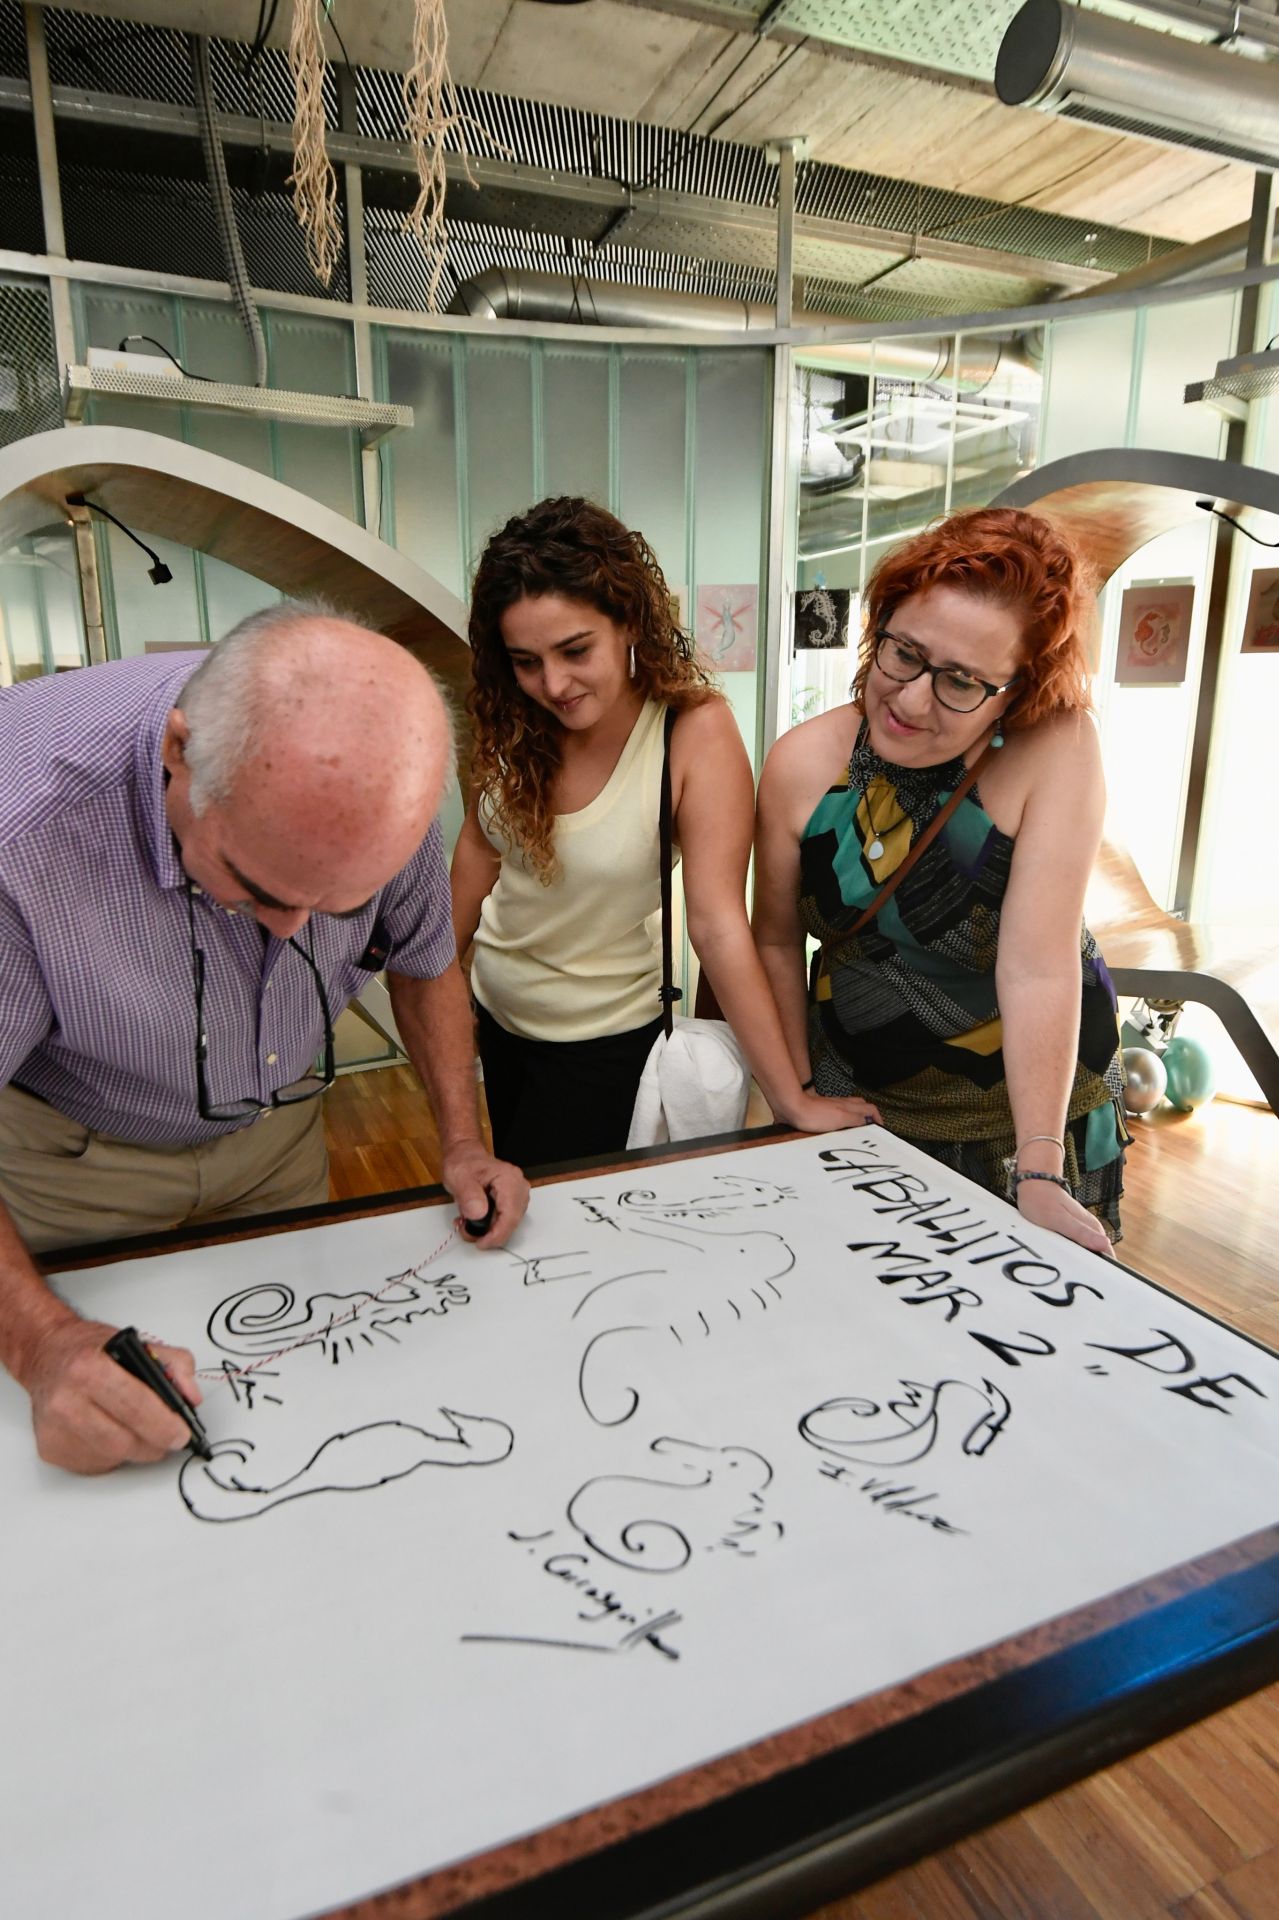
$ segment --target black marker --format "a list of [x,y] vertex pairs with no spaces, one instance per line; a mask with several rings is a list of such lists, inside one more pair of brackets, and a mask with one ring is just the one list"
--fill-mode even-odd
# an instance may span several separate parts
[[468,1236],[477,1239],[483,1236],[491,1227],[495,1218],[496,1206],[495,1198],[489,1192],[487,1210],[483,1216],[472,1219],[464,1217],[463,1222],[464,1229]]
[[104,1352],[129,1374],[151,1389],[174,1413],[184,1420],[191,1433],[190,1447],[201,1459],[212,1460],[214,1456],[207,1434],[195,1411],[142,1340],[135,1327],[127,1327],[114,1334],[105,1344]]

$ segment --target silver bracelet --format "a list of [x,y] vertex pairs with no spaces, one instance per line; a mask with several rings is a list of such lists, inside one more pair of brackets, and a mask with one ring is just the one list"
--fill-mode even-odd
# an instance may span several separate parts
[[1021,1150],[1027,1145],[1039,1142],[1057,1145],[1062,1153],[1064,1163],[1066,1152],[1065,1140],[1054,1136],[1038,1134],[1027,1137],[1024,1141],[1018,1142],[1014,1153],[1013,1160],[1015,1166],[1019,1160]]

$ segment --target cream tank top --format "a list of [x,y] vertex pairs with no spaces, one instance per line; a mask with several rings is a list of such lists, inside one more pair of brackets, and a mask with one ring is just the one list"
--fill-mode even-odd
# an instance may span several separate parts
[[660,1015],[660,792],[665,707],[650,700],[644,705],[607,784],[586,808],[556,816],[554,842],[559,872],[548,887],[495,827],[483,796],[478,810],[481,828],[502,859],[499,878],[483,904],[474,943],[471,986],[477,1000],[506,1029],[527,1038],[567,1043],[621,1033],[647,1025]]

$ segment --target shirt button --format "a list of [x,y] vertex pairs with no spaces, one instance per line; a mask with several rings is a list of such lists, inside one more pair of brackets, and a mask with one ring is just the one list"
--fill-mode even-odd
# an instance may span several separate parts
[[191,891],[193,895],[198,897],[202,895],[203,890],[197,886],[192,886]]
[[269,1052],[266,1056],[266,1060],[267,1064],[277,1064],[278,1055],[274,1052]]

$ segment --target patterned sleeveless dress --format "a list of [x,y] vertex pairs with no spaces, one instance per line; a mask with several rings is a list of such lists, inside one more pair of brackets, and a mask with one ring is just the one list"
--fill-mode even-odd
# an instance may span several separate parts
[[[1015,1149],[994,977],[1001,911],[1015,842],[996,828],[973,789],[873,920],[858,935],[846,933],[965,775],[962,757],[935,768],[905,769],[883,761],[870,747],[864,721],[844,778],[821,798],[800,839],[800,916],[807,933],[822,944],[810,1011],[810,1049],[816,1092],[872,1099],[892,1132],[990,1190],[1008,1196],[1004,1159]],[[1078,1063],[1068,1104],[1065,1173],[1077,1197],[1117,1240],[1127,1131],[1122,1110],[1123,1069],[1114,989],[1090,931],[1081,927],[1082,995]]]

